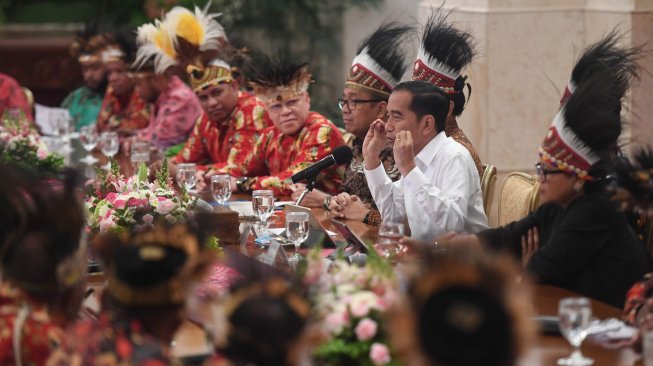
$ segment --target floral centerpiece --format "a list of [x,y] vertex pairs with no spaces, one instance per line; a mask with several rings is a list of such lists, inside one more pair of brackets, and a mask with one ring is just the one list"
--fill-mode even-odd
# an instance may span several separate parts
[[309,292],[317,317],[327,338],[315,351],[314,356],[318,363],[344,365],[397,365],[392,353],[384,326],[384,316],[397,299],[397,284],[391,265],[371,252],[365,266],[350,264],[344,259],[335,260],[327,270],[326,263],[317,252],[308,256],[304,277],[304,281],[309,287]]
[[22,111],[8,110],[3,114],[0,126],[0,162],[15,165],[25,169],[30,170],[37,174],[45,176],[54,176],[64,167],[64,161],[63,157],[57,154],[50,154],[37,132]]
[[167,160],[156,174],[155,182],[148,181],[148,171],[144,163],[140,166],[136,175],[126,178],[121,174],[117,163],[111,160],[111,168],[108,172],[101,169],[97,170],[97,178],[87,183],[88,197],[85,203],[88,212],[87,223],[92,232],[97,233],[109,230],[122,231],[134,226],[143,225],[150,225],[156,219],[162,217],[172,223],[185,221],[192,218],[197,199],[189,195],[182,187],[180,195],[175,190],[168,169]]

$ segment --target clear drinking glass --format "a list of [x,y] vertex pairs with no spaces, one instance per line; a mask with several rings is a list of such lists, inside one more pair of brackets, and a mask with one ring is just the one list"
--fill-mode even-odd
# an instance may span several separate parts
[[92,156],[91,151],[97,146],[99,137],[97,130],[95,125],[89,125],[80,127],[80,141],[84,149],[87,153],[85,157],[80,161],[86,164],[92,164],[98,161],[95,157]]
[[138,171],[139,166],[143,163],[147,165],[150,160],[150,143],[143,141],[135,141],[131,144],[130,155],[130,159],[132,166],[133,172],[135,175]]
[[215,200],[222,206],[224,205],[227,200],[231,197],[231,178],[229,174],[219,174],[211,176],[211,191]]
[[559,326],[562,334],[574,348],[573,352],[569,357],[558,359],[557,364],[562,365],[581,366],[594,364],[594,360],[583,356],[580,350],[580,346],[587,335],[587,329],[591,320],[592,314],[591,304],[589,298],[579,297],[562,298],[559,303]]
[[307,212],[289,212],[286,216],[286,237],[295,244],[295,253],[292,259],[298,261],[301,259],[300,250],[301,243],[307,239],[309,234],[309,217]]
[[274,208],[274,196],[273,191],[269,190],[255,190],[252,194],[252,206],[255,213],[258,217],[261,222],[264,229],[264,233],[267,233],[267,222],[268,218],[272,215]]
[[177,171],[176,176],[178,185],[183,188],[188,192],[192,190],[196,183],[196,179],[197,167],[195,163],[182,163],[177,165]]
[[399,240],[404,237],[404,224],[395,222],[384,222],[379,226],[378,239],[378,247],[386,258],[392,257],[398,254],[400,250]]
[[[110,159],[118,153],[119,149],[119,138],[117,133],[113,131],[103,132],[100,136],[100,145],[102,153]],[[110,161],[107,165],[110,167]]]

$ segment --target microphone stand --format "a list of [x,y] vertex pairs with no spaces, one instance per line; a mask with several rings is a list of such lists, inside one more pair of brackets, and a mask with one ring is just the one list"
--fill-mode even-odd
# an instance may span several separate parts
[[314,187],[316,183],[316,176],[312,176],[309,180],[304,190],[299,197],[296,202],[296,206],[300,206],[303,200],[308,193],[313,190]]

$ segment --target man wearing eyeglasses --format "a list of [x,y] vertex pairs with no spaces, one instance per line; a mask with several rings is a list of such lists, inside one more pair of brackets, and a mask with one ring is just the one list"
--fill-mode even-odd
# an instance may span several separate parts
[[[304,198],[303,205],[314,207],[321,207],[333,211],[337,217],[361,221],[369,225],[378,225],[381,221],[381,216],[375,205],[364,175],[362,149],[363,141],[371,124],[376,120],[386,118],[388,97],[407,69],[404,54],[401,47],[402,42],[412,28],[394,23],[381,26],[359,46],[357,54],[352,63],[349,76],[346,82],[342,97],[337,100],[341,110],[345,129],[353,137],[348,142],[353,152],[353,160],[346,168],[342,191],[339,195],[333,197],[323,192],[315,190]],[[400,175],[395,166],[391,148],[386,148],[379,155],[387,175],[393,180],[398,180]],[[296,198],[301,193],[303,186],[299,184],[292,198]]]
[[[285,59],[273,60],[263,56],[255,67],[255,71],[251,81],[255,94],[263,100],[273,125],[263,130],[252,150],[243,160],[219,170],[232,176],[232,190],[247,193],[257,190],[272,190],[276,196],[288,196],[292,194],[290,177],[331,153],[335,148],[345,144],[342,135],[335,125],[323,116],[310,110],[310,97],[307,90],[311,79],[307,64],[301,64]],[[317,177],[316,186],[326,192],[335,192],[341,186],[341,174],[337,168],[333,167],[322,171]]]

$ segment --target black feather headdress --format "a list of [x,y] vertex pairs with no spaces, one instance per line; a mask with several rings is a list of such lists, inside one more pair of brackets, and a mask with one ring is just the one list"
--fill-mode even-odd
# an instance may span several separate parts
[[622,99],[626,91],[625,86],[614,74],[605,70],[600,70],[590,75],[578,85],[576,90],[557,114],[540,148],[540,156],[542,160],[559,169],[575,175],[582,179],[591,180],[595,178],[588,174],[589,168],[600,160],[607,161],[612,160],[616,155],[618,138],[621,132],[621,119],[620,115]]
[[457,29],[448,23],[447,19],[450,13],[445,13],[441,7],[434,10],[423,30],[420,47],[413,72],[413,80],[423,80],[428,81],[443,89],[446,93],[453,94],[461,91],[465,83],[465,77],[459,76],[462,70],[471,63],[476,53],[475,48],[475,41],[470,33]]
[[280,55],[274,58],[265,55],[261,55],[253,60],[253,72],[249,82],[255,94],[266,101],[279,100],[288,99],[306,92],[311,81],[311,75],[308,69],[308,64],[292,60],[289,56],[284,56]]
[[353,60],[348,79],[346,83],[346,87],[357,89],[372,94],[386,100],[394,88],[400,81],[407,68],[405,53],[402,48],[402,44],[413,29],[412,27],[393,22],[381,26],[371,35],[362,41],[357,50],[357,55]]
[[631,80],[638,77],[638,69],[635,63],[641,52],[640,47],[626,48],[617,46],[623,36],[615,29],[599,41],[589,46],[578,60],[572,72],[570,80],[561,99],[561,105],[575,92],[577,86],[588,78],[594,73],[598,71],[606,71],[612,73],[621,85],[620,88],[628,90]]

